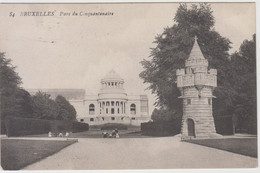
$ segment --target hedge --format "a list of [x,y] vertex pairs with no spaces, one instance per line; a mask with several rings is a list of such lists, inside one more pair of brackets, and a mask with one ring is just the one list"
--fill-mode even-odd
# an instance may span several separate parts
[[[143,135],[154,136],[170,136],[178,134],[181,132],[181,119],[174,119],[176,120],[167,121],[163,121],[142,123],[141,126],[141,130]],[[234,134],[233,127],[233,123],[232,116],[217,116],[219,117],[214,117],[215,127],[216,127],[216,131],[218,134],[227,135],[232,135]]]
[[176,120],[166,121],[161,121],[153,122],[141,123],[141,127],[142,135],[153,136],[172,136],[180,133],[181,129],[181,119],[174,119]]
[[68,131],[75,132],[87,131],[89,128],[88,124],[74,121],[54,120],[50,120],[36,119],[30,118],[10,117],[6,117],[5,124],[6,129],[6,133],[8,137],[13,136],[33,135],[38,134],[46,134],[50,131],[55,133]]
[[112,123],[109,123],[105,124],[101,126],[101,130],[112,130],[116,129],[121,130],[127,130],[128,128],[128,126],[124,124]]
[[5,130],[5,122],[1,120],[1,134],[5,134],[6,133]]
[[83,123],[75,121],[73,121],[72,124],[72,132],[75,132],[73,133],[77,132],[88,131],[89,129],[89,125],[87,123]]
[[233,125],[233,121],[232,116],[215,116],[214,119],[216,130],[217,133],[223,135],[233,135],[234,133]]

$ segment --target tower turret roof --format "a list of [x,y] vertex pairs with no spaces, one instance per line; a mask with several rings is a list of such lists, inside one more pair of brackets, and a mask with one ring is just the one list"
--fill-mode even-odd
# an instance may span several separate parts
[[197,36],[195,36],[195,41],[192,49],[188,59],[192,60],[193,59],[205,59],[198,44],[197,40]]

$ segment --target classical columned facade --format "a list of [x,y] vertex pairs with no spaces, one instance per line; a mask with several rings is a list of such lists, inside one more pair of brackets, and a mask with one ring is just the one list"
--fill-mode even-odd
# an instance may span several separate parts
[[86,95],[83,102],[71,101],[74,107],[85,107],[79,110],[86,110],[84,111],[78,112],[78,120],[82,122],[86,122],[91,125],[95,125],[107,123],[120,123],[125,124],[140,125],[140,123],[149,121],[150,119],[148,105],[148,99],[146,95],[128,95],[124,88],[124,81],[116,72],[112,70],[102,79],[100,83],[101,85],[99,93],[96,95]]

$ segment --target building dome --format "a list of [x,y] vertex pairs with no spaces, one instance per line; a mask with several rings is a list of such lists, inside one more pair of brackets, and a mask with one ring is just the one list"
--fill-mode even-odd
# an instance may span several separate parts
[[123,81],[121,82],[125,81],[113,70],[111,70],[111,71],[106,74],[106,76],[100,81],[112,81],[110,82],[115,81]]
[[101,80],[101,87],[100,91],[98,95],[99,95],[99,99],[115,98],[125,99],[126,97],[126,93],[124,89],[124,80],[113,70],[111,70],[111,71],[107,73],[105,77],[102,79]]

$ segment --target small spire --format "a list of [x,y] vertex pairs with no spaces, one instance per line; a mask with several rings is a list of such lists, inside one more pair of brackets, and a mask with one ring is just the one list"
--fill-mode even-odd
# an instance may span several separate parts
[[196,42],[197,40],[198,39],[196,35],[195,34],[195,38],[194,38]]
[[191,51],[188,59],[205,59],[198,44],[197,39],[198,39],[196,35],[195,34],[194,40],[195,40]]

